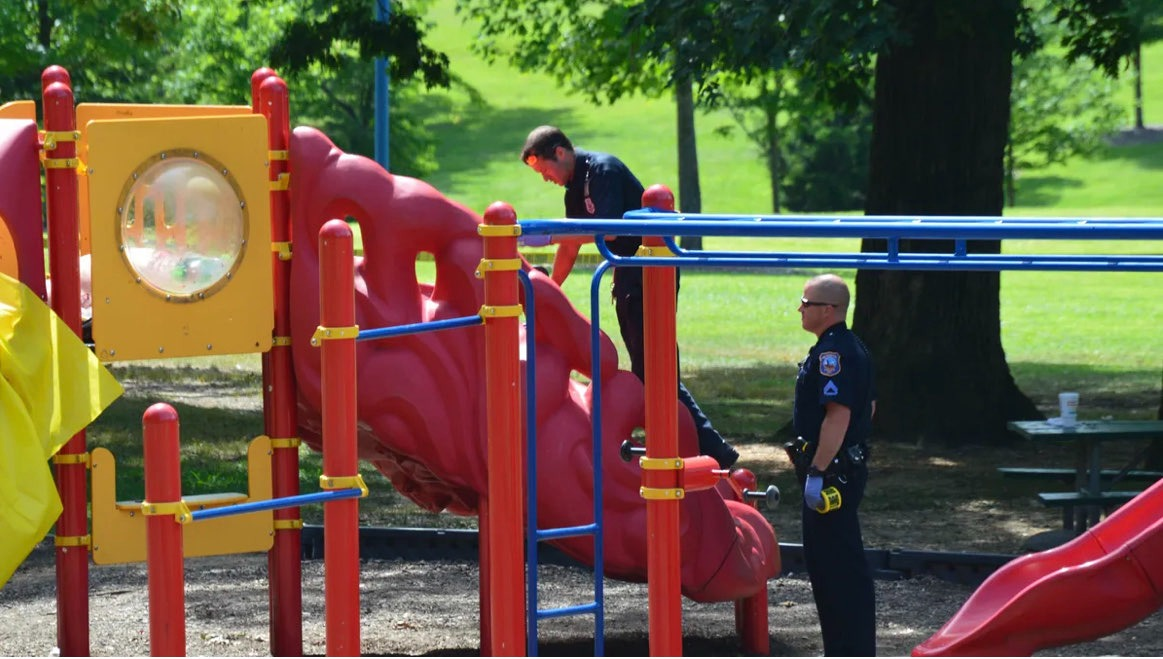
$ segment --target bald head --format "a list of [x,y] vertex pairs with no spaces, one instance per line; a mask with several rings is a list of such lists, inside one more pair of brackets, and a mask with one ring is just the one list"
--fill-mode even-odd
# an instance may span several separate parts
[[847,310],[850,302],[850,294],[848,286],[844,280],[835,274],[824,274],[812,278],[805,284],[805,291],[809,291],[811,295],[805,296],[811,299],[835,305],[837,311],[841,318],[846,317]]

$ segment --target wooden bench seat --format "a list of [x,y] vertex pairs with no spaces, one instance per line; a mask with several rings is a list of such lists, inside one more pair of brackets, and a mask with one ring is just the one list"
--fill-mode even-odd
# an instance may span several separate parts
[[[1038,468],[1016,467],[998,467],[998,471],[1003,477],[1039,480],[1053,480],[1068,483],[1074,481],[1077,471],[1071,468]],[[1120,480],[1152,481],[1163,478],[1163,472],[1148,470],[1129,470]],[[1119,474],[1119,470],[1105,469],[1100,472],[1101,478],[1107,482]]]

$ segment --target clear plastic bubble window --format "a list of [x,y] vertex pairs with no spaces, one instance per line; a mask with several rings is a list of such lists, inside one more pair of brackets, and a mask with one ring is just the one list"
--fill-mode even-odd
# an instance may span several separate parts
[[169,301],[197,301],[225,286],[241,261],[247,238],[247,219],[245,205],[234,182],[225,170],[202,153],[171,151],[154,157],[134,175],[134,180],[119,204],[119,238],[123,258],[139,281]]

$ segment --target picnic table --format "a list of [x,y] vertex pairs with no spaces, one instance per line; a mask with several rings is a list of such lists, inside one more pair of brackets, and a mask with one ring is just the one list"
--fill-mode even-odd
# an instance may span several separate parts
[[[1008,424],[1010,430],[1032,441],[1073,443],[1077,452],[1074,470],[1018,467],[999,467],[1003,475],[1024,477],[1049,478],[1064,476],[1067,481],[1073,481],[1073,491],[1041,492],[1038,496],[1043,505],[1063,507],[1063,528],[1078,533],[1099,522],[1103,509],[1123,504],[1139,494],[1142,488],[1125,488],[1128,481],[1153,481],[1163,476],[1163,472],[1134,469],[1146,453],[1148,441],[1163,438],[1163,421],[1117,420],[1080,421],[1070,428],[1047,421],[1015,421]],[[1128,462],[1116,469],[1103,469],[1102,448],[1106,441],[1141,441],[1145,444]]]

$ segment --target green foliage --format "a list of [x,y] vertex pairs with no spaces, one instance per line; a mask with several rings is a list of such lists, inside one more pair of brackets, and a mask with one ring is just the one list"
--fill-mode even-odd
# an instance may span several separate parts
[[868,157],[871,134],[871,110],[866,106],[858,106],[850,111],[838,110],[819,103],[798,113],[800,120],[791,125],[785,151],[788,163],[784,189],[787,209],[797,212],[859,210],[863,208],[868,174]]
[[164,45],[178,27],[181,2],[177,0],[92,0],[84,2],[73,0],[8,0],[0,14],[0,99],[37,99],[41,98],[40,77],[43,70],[54,63],[70,70],[75,96],[91,101],[120,100],[147,101],[152,91],[142,81],[149,80]]

